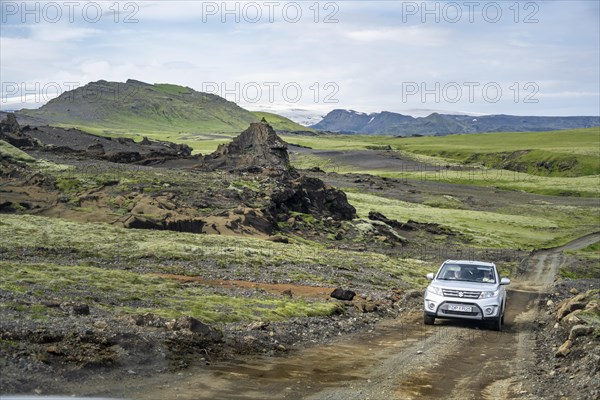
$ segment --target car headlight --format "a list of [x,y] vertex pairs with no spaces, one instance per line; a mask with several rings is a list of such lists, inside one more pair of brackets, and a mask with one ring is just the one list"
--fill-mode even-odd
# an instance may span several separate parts
[[479,297],[481,299],[496,297],[499,295],[500,291],[499,289],[495,291],[483,291]]
[[434,294],[438,295],[443,296],[442,289],[438,287],[432,286],[428,286],[427,291]]

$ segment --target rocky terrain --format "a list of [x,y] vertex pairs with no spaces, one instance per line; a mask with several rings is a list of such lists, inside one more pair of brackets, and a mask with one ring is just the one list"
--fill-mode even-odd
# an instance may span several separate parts
[[137,143],[128,138],[114,138],[92,135],[73,128],[67,129],[45,125],[32,127],[28,125],[21,127],[17,120],[15,114],[9,113],[0,125],[0,139],[19,148],[29,150],[39,150],[52,153],[68,153],[73,156],[79,156],[86,159],[97,159],[120,163],[137,164],[147,164],[160,163],[170,159],[191,158],[192,149],[188,145],[147,139],[145,136],[142,141]]
[[[591,259],[575,261],[560,249],[550,251],[552,262],[545,255],[518,250],[479,253],[500,263],[503,271],[522,283],[512,293],[515,305],[507,325],[509,333],[490,344],[481,327],[452,322],[423,330],[419,323],[424,273],[435,270],[440,258],[466,257],[473,236],[434,222],[398,221],[373,208],[360,217],[344,191],[385,193],[387,199],[400,199],[419,204],[432,197],[451,195],[471,210],[488,211],[537,200],[560,207],[591,204],[595,199],[571,199],[431,182],[416,182],[357,174],[326,173],[318,168],[302,172],[290,165],[289,146],[266,121],[253,123],[238,136],[209,155],[192,155],[188,146],[147,139],[138,142],[97,136],[71,129],[22,125],[10,114],[0,123],[0,267],[4,273],[0,288],[0,343],[1,393],[106,395],[133,398],[159,398],[172,395],[170,384],[177,385],[183,398],[198,398],[198,387],[233,384],[229,374],[243,378],[228,392],[217,386],[205,392],[210,398],[228,398],[234,392],[244,396],[346,398],[358,391],[376,397],[448,394],[466,390],[474,396],[550,398],[561,390],[565,398],[585,398],[598,392],[598,280]],[[510,392],[489,385],[494,369],[486,365],[470,382],[462,382],[483,353],[496,354],[505,372],[527,377],[529,383],[512,381]],[[529,287],[546,270],[550,285],[562,264],[575,279],[560,279],[550,291]],[[429,385],[435,375],[424,374],[414,363],[424,363],[432,370],[456,371],[443,384]],[[465,350],[466,363],[457,362],[447,345]],[[438,340],[440,330],[450,332],[448,343]],[[474,336],[468,341],[461,340],[464,331]],[[515,346],[512,333],[522,332]],[[294,387],[296,396],[281,395]],[[525,351],[532,342],[537,352]],[[189,375],[198,381],[183,381]]]
[[[20,148],[43,153],[67,154],[70,160],[94,159],[138,165],[159,164],[176,159],[193,169],[187,182],[175,187],[169,186],[150,192],[128,185],[121,185],[109,176],[99,186],[77,187],[82,182],[72,177],[56,177],[43,174],[31,182],[31,168],[19,168],[6,159],[3,173],[9,178],[3,188],[3,201],[0,207],[5,210],[28,209],[39,215],[69,215],[77,220],[110,222],[127,228],[173,230],[183,232],[226,233],[258,235],[272,235],[278,221],[287,221],[293,212],[310,214],[320,217],[331,217],[337,220],[349,220],[355,216],[355,211],[348,203],[343,192],[327,186],[320,179],[301,176],[290,167],[285,144],[267,123],[254,123],[231,143],[222,146],[215,152],[204,157],[192,157],[188,146],[147,140],[137,143],[130,139],[118,139],[104,138],[76,131],[49,127],[21,129],[12,114],[2,124],[2,138]],[[182,186],[199,177],[210,180],[213,187],[203,191],[195,191]],[[248,182],[234,188],[226,181],[221,182],[213,177],[221,176],[219,171],[227,171],[238,179]],[[73,211],[73,204],[78,208],[92,207],[96,212],[85,215]],[[60,198],[65,191],[60,185],[72,185],[67,191],[73,192],[75,198]],[[85,174],[102,173],[102,167],[97,164]]]
[[[357,215],[343,193],[317,178],[304,176],[290,167],[285,144],[267,123],[254,123],[236,139],[206,157],[191,157],[188,147],[143,139],[142,143],[98,137],[75,130],[49,127],[21,127],[10,113],[0,125],[3,145],[0,163],[2,180],[0,211],[9,214],[29,214],[79,222],[102,222],[125,228],[270,238],[274,242],[288,243],[287,232],[310,238],[331,235],[330,241],[342,240],[340,229],[345,223],[344,238],[360,237],[361,233],[350,221]],[[235,275],[246,280],[229,287],[223,276],[204,270],[202,283],[219,295],[233,295],[251,298],[270,292],[275,298],[332,301],[328,317],[294,318],[282,322],[236,323],[212,327],[193,317],[166,318],[150,313],[116,313],[106,310],[100,293],[82,297],[77,284],[50,290],[42,281],[29,281],[30,290],[0,290],[3,317],[0,332],[3,393],[59,391],[63,381],[87,379],[99,375],[115,378],[123,373],[147,375],[184,368],[191,363],[231,358],[236,354],[281,353],[304,343],[319,343],[334,335],[329,327],[336,326],[335,335],[357,331],[373,325],[381,316],[398,314],[404,299],[414,299],[404,288],[393,293],[366,285],[358,296],[353,292],[339,290],[331,297],[335,287],[322,288],[296,284],[273,288],[260,282],[268,281],[271,271],[252,283],[253,268],[246,266]],[[28,248],[24,242],[22,249],[2,247],[3,262],[51,262],[66,266],[89,258],[78,253]],[[152,262],[132,258],[128,266],[146,274],[157,271]],[[119,268],[120,259],[101,254],[102,267]],[[158,167],[170,159],[187,164],[186,170]],[[314,235],[311,220],[323,221],[320,235]],[[170,275],[164,278],[187,282],[184,275]],[[170,261],[171,271],[189,268],[189,264],[174,268],[175,259]],[[400,237],[387,227],[389,237],[398,241]],[[201,269],[209,266],[200,261]],[[27,150],[31,156],[16,149]]]
[[597,398],[600,394],[600,356],[599,349],[600,331],[598,321],[600,296],[598,279],[588,280],[569,280],[558,282],[554,292],[545,297],[545,303],[540,306],[545,312],[541,315],[536,328],[536,345],[537,367],[533,375],[537,388],[537,393],[540,397],[553,398]]

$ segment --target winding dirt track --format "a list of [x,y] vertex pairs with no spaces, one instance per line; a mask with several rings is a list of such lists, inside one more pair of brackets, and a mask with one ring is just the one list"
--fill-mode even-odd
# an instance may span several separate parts
[[473,323],[458,321],[437,321],[435,326],[425,326],[421,324],[422,313],[414,313],[403,319],[384,323],[374,332],[326,346],[313,347],[286,357],[241,360],[205,369],[188,371],[182,376],[172,377],[168,381],[163,377],[144,382],[117,395],[140,399],[313,399],[324,400],[442,398],[447,399],[496,399],[519,398],[528,395],[526,373],[534,364],[534,341],[532,327],[538,312],[536,301],[553,281],[559,268],[567,260],[562,251],[582,248],[600,240],[600,232],[580,238],[559,248],[538,251],[523,261],[526,273],[514,279],[509,292],[506,322],[503,332],[495,332]]

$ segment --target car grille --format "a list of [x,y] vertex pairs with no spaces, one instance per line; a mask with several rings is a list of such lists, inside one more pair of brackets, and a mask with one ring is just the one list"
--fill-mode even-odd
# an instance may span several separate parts
[[463,291],[447,289],[443,289],[443,295],[446,297],[452,297],[470,299],[478,299],[480,296],[481,292],[471,291]]
[[443,314],[456,315],[471,316],[475,316],[479,315],[478,309],[472,312],[461,312],[457,311],[443,310]]

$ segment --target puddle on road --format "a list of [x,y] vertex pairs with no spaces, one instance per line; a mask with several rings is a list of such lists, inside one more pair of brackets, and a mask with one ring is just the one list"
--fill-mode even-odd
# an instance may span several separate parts
[[156,384],[152,391],[138,389],[139,393],[130,393],[128,397],[139,399],[162,399],[167,398],[190,399],[235,399],[302,398],[328,387],[335,387],[345,383],[350,384],[355,381],[366,381],[371,367],[389,356],[391,351],[396,351],[413,346],[425,338],[435,333],[434,329],[415,324],[401,325],[399,321],[388,322],[372,333],[359,335],[351,340],[324,346],[315,346],[284,357],[265,357],[242,359],[199,369],[189,370],[183,375],[168,383]]
[[448,344],[457,345],[456,351],[452,351],[436,360],[430,369],[417,368],[394,383],[396,399],[444,397],[456,390],[463,390],[467,393],[483,395],[485,390],[496,381],[510,378],[511,371],[509,367],[515,356],[515,344],[521,329],[528,329],[514,318],[529,309],[537,294],[519,291],[510,291],[506,318],[508,323],[503,333],[491,331],[474,322],[441,320],[433,326],[424,326],[417,322],[422,317],[419,312],[411,316],[410,323],[401,324],[399,320],[383,322],[375,332],[358,335],[351,339],[324,346],[317,346],[292,353],[282,357],[241,357],[237,360],[188,370],[179,376],[165,376],[123,394],[128,398],[151,400],[168,399],[299,399],[337,388],[350,389],[362,385],[371,385],[372,373],[386,363],[392,354],[397,354],[409,349],[408,358],[422,350],[427,351],[423,346],[443,347]]

